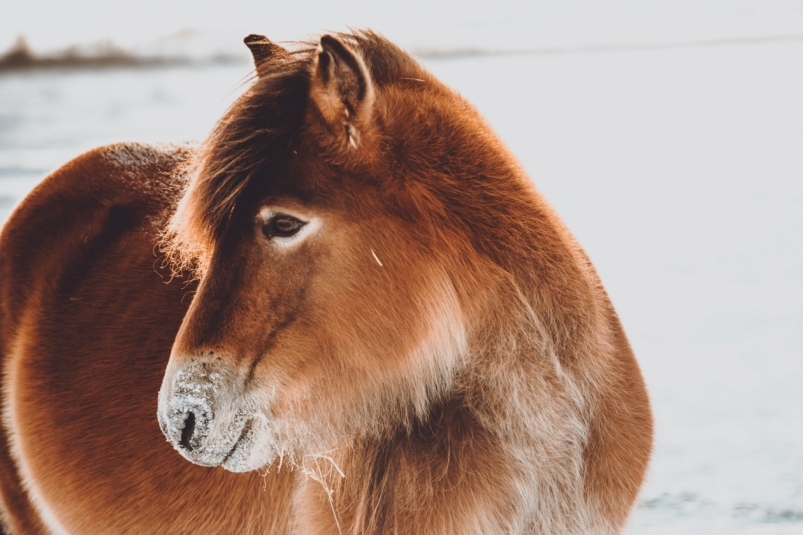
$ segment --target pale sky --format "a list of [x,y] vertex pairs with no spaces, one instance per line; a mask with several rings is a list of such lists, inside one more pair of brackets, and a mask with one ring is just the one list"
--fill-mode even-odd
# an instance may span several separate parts
[[4,50],[20,35],[25,35],[35,50],[47,51],[73,44],[109,39],[128,47],[149,43],[184,29],[196,29],[215,42],[237,41],[249,33],[263,33],[275,40],[300,39],[312,33],[349,27],[372,27],[407,47],[480,47],[504,49],[632,42],[670,42],[786,35],[803,36],[803,0],[610,0],[603,2],[588,0],[466,0],[458,1],[410,0],[403,2],[381,2],[374,0],[353,0],[294,2],[278,2],[246,0],[140,0],[124,3],[105,0],[0,0],[0,50]]

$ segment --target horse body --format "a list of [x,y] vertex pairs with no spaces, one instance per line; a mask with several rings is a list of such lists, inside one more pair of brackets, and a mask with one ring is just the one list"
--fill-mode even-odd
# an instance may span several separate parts
[[[10,533],[166,533],[187,533],[201,525],[203,533],[246,533],[283,532],[287,518],[289,473],[277,474],[266,489],[258,473],[237,475],[221,470],[209,471],[178,458],[159,430],[156,420],[156,398],[169,351],[187,305],[187,289],[178,280],[168,285],[154,271],[154,249],[159,228],[181,185],[169,180],[170,172],[191,154],[186,148],[163,149],[133,145],[117,145],[96,150],[75,160],[44,181],[22,204],[4,230],[2,244],[2,339],[5,427],[12,451],[2,450],[2,491]],[[233,506],[244,514],[236,518],[220,514]]]
[[[263,39],[248,37],[260,77],[198,149],[117,144],[78,157],[44,181],[11,216],[0,238],[0,352],[3,379],[0,486],[5,522],[12,533],[435,533],[619,533],[641,485],[651,446],[651,416],[643,381],[619,321],[587,257],[476,111],[393,45],[371,33],[323,37],[316,47],[290,53]],[[171,266],[153,257],[164,249]]]

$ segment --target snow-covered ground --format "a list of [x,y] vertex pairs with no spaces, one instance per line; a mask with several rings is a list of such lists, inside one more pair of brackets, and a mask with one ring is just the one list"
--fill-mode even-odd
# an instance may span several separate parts
[[[578,49],[579,40],[562,52],[426,60],[428,68],[476,104],[522,162],[590,254],[612,296],[643,367],[653,401],[657,426],[656,447],[647,483],[629,529],[630,534],[803,534],[803,40],[766,33],[760,40],[658,48]],[[86,149],[116,140],[177,141],[202,138],[237,93],[250,68],[246,64],[218,67],[7,74],[0,76],[0,221],[44,174]]]

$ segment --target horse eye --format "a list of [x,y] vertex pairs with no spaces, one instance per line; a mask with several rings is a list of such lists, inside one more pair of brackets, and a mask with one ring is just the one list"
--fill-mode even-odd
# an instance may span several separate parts
[[290,216],[282,215],[278,215],[271,219],[263,228],[263,232],[269,239],[275,237],[290,237],[296,234],[306,223]]

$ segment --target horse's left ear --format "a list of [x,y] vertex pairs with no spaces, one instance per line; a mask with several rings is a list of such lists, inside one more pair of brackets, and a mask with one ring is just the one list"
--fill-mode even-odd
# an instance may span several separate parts
[[337,38],[330,35],[325,35],[321,38],[312,78],[311,91],[311,99],[325,125],[329,135],[334,136],[334,144],[357,149],[371,125],[374,105],[374,86],[369,71],[361,54]]
[[244,42],[251,52],[253,57],[255,67],[258,75],[262,76],[266,74],[270,59],[279,56],[286,55],[287,51],[280,46],[270,41],[266,36],[257,34],[251,34],[244,38]]

